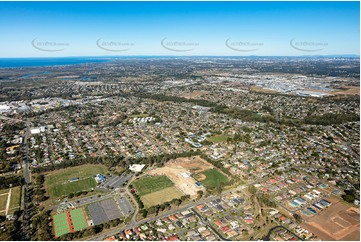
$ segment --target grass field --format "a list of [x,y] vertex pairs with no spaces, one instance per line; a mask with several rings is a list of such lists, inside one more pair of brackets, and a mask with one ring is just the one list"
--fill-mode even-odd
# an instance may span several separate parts
[[128,117],[133,118],[140,118],[149,117],[149,114],[138,114],[136,115],[131,115]]
[[227,141],[228,137],[227,135],[215,135],[210,137],[209,136],[208,141],[215,143],[217,143]]
[[0,195],[3,194],[8,193],[9,189],[9,188],[5,189],[0,190]]
[[166,202],[170,201],[175,198],[179,198],[184,194],[176,188],[177,187],[172,186],[152,193],[141,196],[141,199],[145,207],[148,208],[155,205],[162,204]]
[[82,179],[78,181],[74,182],[70,182],[62,184],[60,184],[52,188],[52,191],[50,191],[50,195],[54,197],[59,197],[63,195],[66,195],[70,193],[74,193],[79,191],[90,190],[90,189],[95,187],[97,184],[94,178],[92,177],[87,177],[89,178]]
[[[99,173],[103,174],[107,172],[106,166],[101,165],[83,165],[66,169],[62,169],[54,171],[47,173],[45,180],[45,186],[48,193],[51,198],[58,198],[62,196],[67,194],[85,190],[90,190],[95,187],[97,183],[93,177]],[[79,178],[79,181],[70,182],[68,180],[72,178]]]
[[[22,187],[19,186],[11,188],[11,190],[10,204],[8,213],[10,214],[12,213],[19,208],[20,204],[21,192],[21,188]],[[8,193],[10,190],[10,189],[4,189],[0,191],[0,211],[5,210],[6,208],[7,201],[8,197]]]
[[88,227],[85,217],[85,210],[84,212],[82,208],[78,208],[80,209],[71,210],[70,212],[72,223],[73,223],[74,231],[78,231]]
[[139,196],[141,196],[161,190],[168,187],[174,186],[173,182],[166,176],[165,175],[162,175],[158,176],[141,178],[137,180],[134,181],[133,184],[136,189]]
[[58,214],[54,215],[53,218],[53,224],[55,238],[60,236],[68,233],[78,231],[87,228],[88,226],[85,215],[85,212],[83,208],[79,208],[77,209]]
[[[205,179],[201,181],[202,184],[206,186],[206,188],[214,188],[218,186],[218,184],[227,182],[228,180],[228,178],[216,169],[214,168],[202,172],[197,174],[205,175],[206,177]],[[197,178],[197,175],[194,177]]]
[[6,205],[8,196],[7,194],[4,194],[0,195],[0,211],[4,210],[6,209]]
[[9,209],[12,209],[20,206],[21,192],[21,187],[19,186],[12,188],[11,198],[10,202],[10,206]]
[[60,214],[54,215],[53,218],[54,233],[55,237],[58,237],[64,234],[66,234],[70,232],[70,229],[68,221],[67,214],[66,213],[62,213]]

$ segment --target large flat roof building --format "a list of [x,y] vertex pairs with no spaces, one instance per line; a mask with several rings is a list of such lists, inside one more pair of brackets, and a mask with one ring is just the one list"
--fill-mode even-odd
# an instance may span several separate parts
[[145,166],[145,164],[134,164],[132,165],[128,168],[132,171],[137,172],[141,172],[142,170]]

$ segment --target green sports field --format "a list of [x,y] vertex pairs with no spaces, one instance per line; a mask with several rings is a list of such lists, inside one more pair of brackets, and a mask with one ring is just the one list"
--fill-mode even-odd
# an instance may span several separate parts
[[[68,195],[70,193],[74,193],[79,191],[90,190],[96,186],[97,184],[94,178],[95,175],[99,173],[102,174],[106,173],[107,171],[106,167],[102,165],[83,165],[81,166],[73,167],[66,169],[62,169],[54,171],[47,173],[45,180],[45,186],[50,198],[58,198],[64,195]],[[70,182],[68,180],[72,178],[79,178],[79,181]]]
[[183,194],[182,192],[178,190],[175,186],[173,186],[154,192],[141,196],[141,199],[145,207],[146,208],[167,202],[168,202],[174,199],[175,198],[181,198]]
[[84,212],[82,208],[78,208],[80,209],[71,210],[70,212],[72,223],[73,223],[74,231],[78,231],[88,227],[85,217],[85,210]]
[[0,195],[8,193],[9,189],[9,188],[5,189],[0,190]]
[[6,205],[8,197],[8,193],[10,189],[2,189],[4,190],[0,190],[0,211],[2,211],[6,209]]
[[133,182],[134,187],[136,188],[137,192],[140,196],[155,192],[174,185],[172,181],[166,176],[164,175],[160,175],[162,176],[147,177],[138,179]]
[[53,217],[53,221],[54,233],[55,237],[58,237],[65,234],[70,233],[84,229],[88,227],[87,220],[86,222],[85,212],[83,208],[79,208],[77,209],[58,214],[54,215]]
[[[206,186],[206,188],[210,188],[211,189],[216,187],[220,184],[222,183],[226,183],[228,180],[228,178],[219,171],[217,169],[213,168],[202,172],[198,174],[202,174],[206,176],[206,179],[200,181],[202,184]],[[194,177],[197,178],[197,175]]]
[[63,195],[66,195],[70,193],[74,193],[79,191],[90,190],[90,189],[95,187],[97,184],[94,178],[92,177],[88,177],[75,182],[69,182],[55,186],[52,189],[52,191],[50,191],[50,195],[54,197],[59,197]]
[[55,237],[58,237],[62,235],[66,234],[70,232],[70,227],[68,221],[67,215],[66,213],[62,213],[60,214],[54,215],[53,218],[54,233]]
[[2,211],[6,209],[6,205],[8,197],[8,195],[6,194],[1,194],[0,197],[0,211]]
[[215,135],[210,137],[209,136],[208,141],[209,141],[213,143],[217,143],[227,141],[228,137],[227,135]]
[[[13,212],[19,209],[20,205],[21,188],[22,187],[19,186],[11,188],[11,192],[9,208],[8,212],[9,214],[13,214]],[[8,194],[10,190],[10,188],[2,190],[0,190],[0,211],[4,211],[6,208],[6,206],[8,198]]]
[[20,206],[21,187],[19,186],[15,187],[13,187],[12,190],[10,203],[10,207],[8,208],[12,209]]

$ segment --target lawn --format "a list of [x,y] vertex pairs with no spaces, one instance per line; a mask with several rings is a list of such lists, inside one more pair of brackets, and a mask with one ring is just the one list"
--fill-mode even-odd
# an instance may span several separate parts
[[[67,194],[86,190],[90,190],[96,186],[97,184],[94,178],[95,175],[99,173],[103,174],[107,172],[106,166],[101,165],[84,165],[80,166],[64,169],[57,170],[47,173],[45,180],[45,186],[47,191],[51,198],[57,198]],[[68,181],[72,178],[79,178],[79,181],[70,182]]]
[[0,195],[3,194],[4,194],[9,192],[9,188],[1,190],[0,191]]
[[158,191],[141,196],[141,199],[143,203],[146,208],[167,202],[168,202],[174,199],[175,198],[179,198],[184,194],[175,187],[173,186]]
[[6,205],[8,196],[7,194],[4,194],[0,195],[0,211],[4,210],[6,209]]
[[13,187],[12,190],[10,204],[9,210],[10,209],[16,208],[20,206],[21,192],[21,187],[19,186],[15,187]]
[[133,118],[141,118],[148,117],[151,115],[147,114],[139,114],[135,115],[131,115],[128,117]]
[[228,137],[227,135],[215,135],[210,137],[209,136],[208,141],[209,141],[213,143],[217,143],[227,141]]
[[95,187],[96,187],[97,183],[93,177],[89,177],[85,178],[78,181],[72,182],[67,182],[63,184],[59,184],[51,188],[49,192],[50,196],[53,197],[59,197],[67,195],[71,193],[75,193],[79,191],[85,191],[90,190]]
[[221,183],[226,183],[228,180],[228,178],[216,169],[214,168],[202,172],[197,174],[202,174],[206,176],[206,178],[205,179],[200,181],[206,188],[210,188],[211,189],[216,187]]
[[136,188],[137,192],[140,196],[155,192],[174,185],[174,184],[167,176],[163,175],[159,176],[141,178],[133,182],[134,187]]

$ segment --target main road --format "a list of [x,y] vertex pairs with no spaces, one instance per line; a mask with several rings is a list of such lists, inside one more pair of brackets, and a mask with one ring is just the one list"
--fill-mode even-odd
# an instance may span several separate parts
[[29,205],[31,199],[29,193],[31,181],[31,177],[29,169],[29,165],[28,148],[29,148],[28,141],[30,134],[30,125],[29,121],[26,121],[26,131],[25,131],[23,143],[24,147],[24,151],[23,162],[24,160],[23,168],[25,188],[23,191],[25,191],[24,195],[24,211],[22,216],[23,222],[22,227],[23,225],[23,230],[24,240],[30,240],[30,236],[29,234],[31,229],[30,228],[30,213],[28,209],[28,205]]

